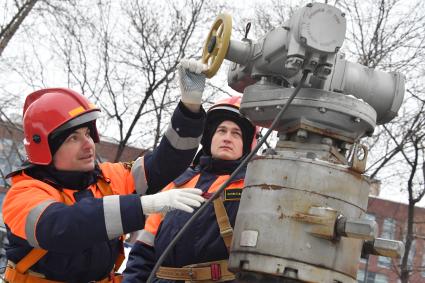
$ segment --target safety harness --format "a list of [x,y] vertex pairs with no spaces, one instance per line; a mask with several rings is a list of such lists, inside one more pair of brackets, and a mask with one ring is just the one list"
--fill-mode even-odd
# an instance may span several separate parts
[[[204,283],[229,281],[235,279],[235,275],[228,271],[228,260],[215,261],[189,265],[179,268],[160,266],[155,276],[159,278],[171,280],[183,280],[186,282],[200,282]],[[213,201],[216,218],[220,230],[220,234],[229,253],[233,235],[233,229],[230,223],[222,198],[218,197]],[[218,184],[229,176],[221,176],[212,184]]]
[[[31,267],[39,261],[42,257],[46,255],[48,251],[40,248],[34,248],[16,264],[8,260],[8,265],[6,268],[4,278],[6,282],[15,283],[61,283],[60,281],[56,281],[45,279],[43,274],[37,273],[30,270]],[[122,279],[122,275],[115,275],[125,258],[124,249],[123,244],[120,251],[120,252],[115,262],[115,265],[109,276],[99,281],[92,281],[98,283],[120,283]],[[97,183],[97,187],[101,192],[103,196],[112,195],[114,194],[110,185],[110,180],[102,176]],[[68,205],[72,205],[75,203],[65,194],[61,190],[62,202]],[[119,239],[124,240],[123,235]]]

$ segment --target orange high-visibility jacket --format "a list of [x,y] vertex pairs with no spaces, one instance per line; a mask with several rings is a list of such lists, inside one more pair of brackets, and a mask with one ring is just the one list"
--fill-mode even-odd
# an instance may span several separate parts
[[[155,193],[186,169],[197,150],[203,127],[204,112],[197,118],[186,114],[180,105],[174,113],[170,126],[160,144],[154,151],[136,160],[132,165],[121,163],[100,163],[101,173],[98,178],[98,182],[81,191],[55,187],[48,183],[29,177],[23,170],[13,177],[12,184],[3,202],[3,215],[7,230],[9,243],[6,248],[7,256],[10,261],[17,263],[34,248],[41,248],[49,251],[30,270],[43,274],[47,279],[70,282],[85,282],[104,279],[113,268],[116,259],[122,246],[119,237],[124,234],[144,228],[144,219],[139,195]],[[106,194],[99,188],[106,184],[110,192]]]

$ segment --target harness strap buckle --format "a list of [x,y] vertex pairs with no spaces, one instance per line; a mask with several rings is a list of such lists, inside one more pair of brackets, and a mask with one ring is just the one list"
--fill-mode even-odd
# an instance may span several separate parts
[[232,236],[233,234],[233,230],[230,226],[230,228],[221,230],[220,233],[222,237]]

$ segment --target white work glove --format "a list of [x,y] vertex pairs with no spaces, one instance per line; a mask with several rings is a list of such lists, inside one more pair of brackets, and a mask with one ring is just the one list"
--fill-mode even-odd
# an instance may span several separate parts
[[199,61],[192,59],[182,59],[178,67],[179,81],[181,92],[181,99],[183,103],[188,104],[199,105],[201,104],[202,94],[204,90],[205,86],[205,75],[201,72],[207,69],[207,65]]
[[191,213],[194,211],[193,207],[199,207],[205,199],[201,196],[202,192],[200,189],[190,188],[183,188],[179,189],[173,189],[151,195],[145,195],[141,197],[142,210],[145,215],[156,213],[165,213],[172,210],[177,209]]

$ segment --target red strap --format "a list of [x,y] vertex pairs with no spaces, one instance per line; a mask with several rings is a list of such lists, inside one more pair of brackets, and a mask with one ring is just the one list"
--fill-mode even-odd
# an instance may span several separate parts
[[211,270],[211,279],[214,281],[220,280],[221,276],[221,271],[220,264],[216,263],[212,263],[210,266]]

